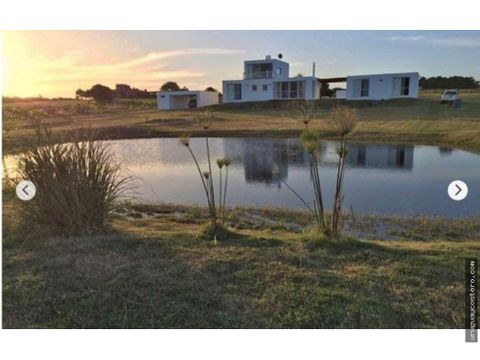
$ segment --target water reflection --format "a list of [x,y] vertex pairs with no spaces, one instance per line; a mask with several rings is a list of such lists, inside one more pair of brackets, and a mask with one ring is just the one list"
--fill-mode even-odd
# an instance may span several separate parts
[[[289,167],[304,167],[309,165],[309,155],[297,141],[293,140],[280,141],[276,139],[240,139],[233,142],[228,139],[224,139],[224,146],[227,157],[238,159],[243,165],[246,182],[256,182],[270,184],[277,182],[279,177],[284,180],[288,180]],[[389,169],[412,170],[414,157],[414,148],[410,145],[383,145],[349,144],[349,149],[346,159],[346,167],[357,168]],[[321,142],[317,150],[320,165],[327,166],[336,166],[338,159],[337,150],[338,142]],[[277,170],[275,175],[271,172],[274,166]]]
[[383,145],[375,145],[351,144],[346,159],[347,166],[356,167],[386,169],[393,169],[408,170],[412,169],[414,156],[413,146],[405,146],[399,145],[395,146]]
[[[355,212],[411,215],[420,214],[458,216],[474,215],[480,213],[480,155],[460,150],[452,151],[433,146],[387,145],[351,143],[346,161],[344,197],[344,208],[353,208]],[[229,157],[234,161],[229,169],[229,193],[227,203],[231,206],[280,206],[303,209],[303,205],[281,182],[285,181],[305,199],[312,199],[312,186],[310,176],[309,157],[297,139],[233,138],[210,138],[211,159]],[[122,165],[122,171],[136,179],[136,190],[129,195],[142,202],[206,205],[197,171],[188,151],[173,138],[122,140],[106,142]],[[323,195],[326,207],[331,209],[335,187],[338,141],[321,141],[318,150]],[[454,202],[448,197],[446,189],[449,183],[457,178],[466,182],[470,188],[468,198],[460,202]],[[204,138],[191,138],[191,147],[198,158],[202,170],[207,168]],[[7,156],[5,160],[10,171],[17,158]]]

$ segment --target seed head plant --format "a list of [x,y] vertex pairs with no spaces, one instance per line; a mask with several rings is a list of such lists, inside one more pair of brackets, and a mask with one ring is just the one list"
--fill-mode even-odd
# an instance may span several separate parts
[[[179,138],[179,143],[188,149],[193,159],[198,172],[201,179],[203,188],[206,196],[208,205],[210,222],[209,227],[209,232],[213,236],[215,242],[217,238],[217,234],[223,233],[224,227],[225,209],[228,175],[228,170],[231,160],[225,158],[215,160],[219,169],[220,183],[219,189],[218,210],[216,204],[215,193],[213,181],[212,162],[211,160],[209,138],[207,134],[205,136],[205,142],[208,165],[208,169],[203,171],[201,169],[196,156],[190,146],[190,140],[188,136],[185,135]],[[212,112],[208,109],[204,109],[197,113],[197,122],[204,130],[208,130],[211,124],[211,121],[213,117]],[[223,182],[223,168],[225,168],[225,182]]]
[[330,231],[332,236],[337,237],[340,235],[342,224],[342,218],[343,186],[345,159],[348,153],[347,144],[347,137],[353,132],[358,121],[358,119],[356,110],[345,106],[340,106],[332,109],[330,116],[330,123],[333,130],[340,138],[340,145],[337,151],[339,158],[337,169],[336,187],[335,192],[334,202],[330,224]]
[[298,119],[304,125],[307,130],[310,123],[316,116],[317,106],[314,100],[308,100],[302,99],[304,100],[295,100],[290,103],[290,111],[292,116]]

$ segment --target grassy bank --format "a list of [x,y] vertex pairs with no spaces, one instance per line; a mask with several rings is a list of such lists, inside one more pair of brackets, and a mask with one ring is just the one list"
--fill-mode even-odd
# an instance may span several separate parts
[[3,327],[8,328],[40,327],[151,328],[447,328],[463,327],[464,279],[464,257],[480,255],[480,218],[450,220],[442,219],[362,217],[347,220],[348,232],[353,235],[340,241],[330,241],[312,236],[309,227],[312,222],[308,215],[280,209],[233,209],[228,220],[232,233],[227,240],[217,244],[202,238],[202,223],[206,216],[206,209],[189,207],[126,205],[113,216],[111,230],[104,235],[70,238],[40,237],[21,223],[21,207],[11,190],[4,193],[3,264]]
[[[155,101],[151,99],[142,101],[127,101],[105,106],[98,106],[90,102],[74,100],[59,100],[48,102],[16,102],[4,104],[4,123],[9,125],[8,131],[4,131],[4,153],[12,153],[24,150],[31,145],[33,134],[28,117],[29,113],[42,118],[53,127],[54,132],[60,140],[73,127],[92,127],[98,129],[98,139],[115,139],[168,136],[178,136],[184,133],[195,135],[205,134],[196,123],[194,111],[156,111]],[[355,141],[371,141],[391,143],[415,143],[432,144],[455,147],[480,152],[480,93],[466,93],[462,95],[464,106],[458,110],[439,103],[440,93],[423,93],[419,100],[396,100],[379,103],[363,102],[348,102],[349,106],[357,108],[360,122],[354,135]],[[297,136],[302,128],[301,124],[289,115],[287,102],[278,101],[265,103],[224,104],[214,107],[216,113],[208,132],[213,136]],[[312,128],[322,131],[325,138],[331,138],[332,134],[326,120],[332,107],[345,102],[333,100],[319,100],[318,119],[311,123]]]

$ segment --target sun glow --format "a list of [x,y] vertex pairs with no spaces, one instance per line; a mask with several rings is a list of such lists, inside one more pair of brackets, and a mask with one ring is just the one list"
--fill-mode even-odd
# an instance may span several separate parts
[[46,97],[73,97],[77,88],[86,89],[98,83],[114,88],[116,83],[126,83],[142,89],[157,90],[163,82],[171,80],[179,81],[188,86],[197,78],[199,83],[205,81],[206,72],[188,68],[180,68],[176,61],[180,57],[191,59],[196,56],[224,55],[237,53],[237,50],[214,48],[190,48],[143,52],[134,52],[127,48],[120,57],[111,53],[111,48],[87,34],[67,32],[44,33],[14,32],[3,32],[3,91],[5,96],[31,97],[40,95]]
[[51,83],[45,82],[45,74],[41,72],[42,66],[42,59],[33,57],[29,54],[24,42],[13,32],[3,33],[3,91],[5,96],[35,96],[52,91]]

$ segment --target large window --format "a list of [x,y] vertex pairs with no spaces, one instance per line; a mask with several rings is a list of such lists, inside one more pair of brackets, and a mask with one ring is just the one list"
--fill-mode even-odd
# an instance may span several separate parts
[[357,79],[359,80],[354,80],[354,97],[368,97],[369,95],[369,79]]
[[230,100],[241,100],[242,96],[241,91],[241,84],[228,84],[227,87],[227,98]]
[[361,96],[364,97],[368,97],[369,95],[369,79],[362,79],[361,88]]
[[247,64],[245,76],[245,79],[255,79],[272,78],[273,76],[273,65],[270,61],[269,63],[251,64]]
[[396,77],[398,78],[394,78],[394,96],[408,96],[409,94],[410,82],[410,78],[408,77]]
[[403,77],[401,81],[401,95],[408,96],[409,94],[409,90],[410,78],[408,77]]
[[275,82],[275,94],[276,98],[281,99],[290,99],[305,98],[305,81],[287,81],[283,82]]

